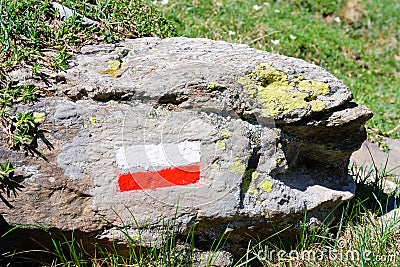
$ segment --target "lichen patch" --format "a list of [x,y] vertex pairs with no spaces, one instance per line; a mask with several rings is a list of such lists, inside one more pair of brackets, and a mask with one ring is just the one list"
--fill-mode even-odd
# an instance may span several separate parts
[[246,169],[246,166],[242,164],[240,158],[236,157],[234,159],[233,157],[233,162],[228,168],[229,171],[234,174],[244,174]]
[[45,119],[45,117],[46,117],[44,112],[33,112],[34,122],[40,124],[38,123],[42,123]]
[[330,91],[329,86],[325,83],[313,80],[303,80],[298,83],[298,89],[301,91],[310,92],[315,95],[325,95],[330,93]]
[[218,149],[222,150],[226,150],[227,149],[226,138],[227,140],[230,136],[230,133],[226,131],[224,132],[222,132],[220,136],[220,139],[216,141],[215,145]]
[[287,74],[274,68],[269,64],[263,63],[255,67],[255,72],[242,77],[238,77],[237,82],[241,84],[249,96],[257,100],[258,104],[263,109],[263,115],[267,117],[275,117],[281,115],[291,115],[295,109],[310,109],[313,111],[320,111],[324,109],[325,105],[322,101],[317,99],[318,96],[325,95],[330,93],[330,88],[326,83],[314,80],[305,80],[301,75],[296,75],[289,79]]
[[322,101],[318,100],[314,100],[310,102],[311,108],[311,110],[316,112],[319,111],[323,110],[325,108],[325,104]]
[[97,124],[96,118],[92,116],[89,116],[88,119],[90,123],[90,124],[95,125]]
[[256,73],[257,77],[261,77],[263,79],[269,84],[279,81],[287,81],[288,79],[287,74],[286,74],[283,72],[277,70],[269,64],[265,63],[261,63],[260,65],[256,66]]
[[226,150],[226,144],[225,140],[217,140],[215,145],[218,149],[222,150]]
[[272,182],[268,180],[266,180],[262,181],[262,182],[258,184],[258,188],[259,188],[264,191],[264,192],[269,193],[272,191],[273,186]]
[[108,63],[108,67],[106,70],[100,71],[101,74],[106,75],[108,74],[110,77],[115,78],[120,77],[122,73],[121,70],[121,68],[126,64],[116,60],[110,60],[106,63]]

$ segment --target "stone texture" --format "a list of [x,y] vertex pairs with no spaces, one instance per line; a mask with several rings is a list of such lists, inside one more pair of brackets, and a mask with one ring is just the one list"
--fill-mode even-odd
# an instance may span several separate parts
[[400,141],[395,139],[383,138],[383,143],[388,145],[389,152],[384,152],[377,144],[365,141],[359,150],[352,154],[351,161],[360,167],[367,167],[372,166],[374,163],[378,169],[382,169],[386,167],[386,171],[398,182],[400,178]]
[[[1,161],[10,160],[23,178],[20,182],[24,187],[21,193],[9,202],[16,208],[11,210],[4,205],[0,207],[5,222],[10,226],[25,223],[40,223],[52,228],[96,233],[98,239],[124,238],[116,226],[124,224],[132,235],[137,235],[139,227],[146,242],[154,242],[166,221],[174,221],[178,233],[185,236],[195,224],[194,232],[199,244],[209,245],[229,227],[231,251],[247,245],[243,242],[256,234],[266,235],[302,219],[306,209],[308,217],[322,218],[340,203],[352,197],[354,186],[353,180],[346,172],[351,153],[359,148],[366,137],[363,125],[372,115],[370,111],[351,102],[352,94],[339,80],[321,68],[301,60],[252,49],[247,46],[203,39],[174,38],[168,39],[144,38],[113,45],[87,46],[69,62],[71,67],[67,72],[48,75],[47,87],[55,96],[40,99],[30,107],[19,107],[45,113],[47,117],[40,128],[46,130],[45,137],[55,148],[51,150],[39,140],[39,150],[45,154],[47,161],[10,150],[2,143],[0,150]],[[179,158],[179,144],[198,144],[200,149],[200,180],[194,184],[121,192],[118,182],[118,175],[131,172],[156,170],[146,149],[159,144],[172,167],[187,159]],[[275,113],[271,116],[264,112],[266,108],[257,98],[251,97],[251,90],[237,81],[241,78],[250,77],[256,81],[264,79],[254,74],[259,64],[266,64],[278,72],[287,75],[286,81],[293,84],[287,94],[308,94],[303,108]],[[329,94],[318,94],[299,85],[298,76],[310,83],[322,83],[328,86]],[[12,73],[13,80],[44,86],[43,81],[21,70]],[[318,109],[313,109],[311,101],[319,101]],[[195,149],[192,147],[183,145],[183,149]]]

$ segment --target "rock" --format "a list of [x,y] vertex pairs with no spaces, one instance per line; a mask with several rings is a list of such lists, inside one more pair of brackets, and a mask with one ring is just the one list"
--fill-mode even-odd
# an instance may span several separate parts
[[379,221],[386,229],[386,227],[391,228],[399,228],[400,216],[400,209],[398,208],[396,208],[381,216]]
[[384,170],[397,181],[399,180],[400,176],[400,140],[393,139],[387,138],[383,138],[382,143],[387,144],[388,148],[388,152],[383,151],[378,145],[367,140],[362,144],[361,148],[352,154],[351,161],[359,167],[367,167],[372,166],[375,164],[378,170]]
[[[298,59],[268,53],[241,45],[203,39],[173,38],[169,39],[143,38],[112,45],[99,45],[87,46],[70,63],[71,68],[64,74],[63,83],[50,79],[55,96],[40,99],[28,108],[36,112],[45,112],[46,118],[39,128],[46,131],[44,136],[55,148],[51,150],[39,140],[38,149],[47,157],[47,161],[15,151],[10,151],[4,143],[0,147],[0,161],[11,160],[24,188],[18,196],[9,200],[15,209],[10,209],[3,205],[0,209],[5,222],[11,227],[20,224],[41,224],[64,231],[75,230],[95,234],[97,239],[125,239],[118,226],[126,226],[129,233],[137,236],[139,231],[148,244],[153,244],[166,222],[173,222],[179,235],[184,236],[193,231],[199,247],[208,247],[228,229],[230,233],[227,245],[233,253],[246,246],[250,236],[270,234],[302,219],[306,210],[308,216],[322,219],[341,203],[351,198],[354,190],[354,182],[346,170],[351,153],[359,148],[366,137],[363,125],[372,115],[369,110],[351,102],[352,94],[339,80],[321,68]],[[39,82],[25,74],[25,81],[34,84]]]
[[52,6],[58,13],[58,17],[61,21],[65,21],[72,17],[77,17],[82,19],[82,25],[87,26],[96,25],[100,24],[99,23],[88,18],[82,15],[67,7],[56,2],[52,2]]

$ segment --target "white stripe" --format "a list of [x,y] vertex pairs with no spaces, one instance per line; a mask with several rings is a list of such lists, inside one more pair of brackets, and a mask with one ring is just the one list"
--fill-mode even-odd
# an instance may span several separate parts
[[137,171],[139,170],[146,171],[150,168],[169,167],[173,167],[193,164],[195,163],[199,163],[201,158],[200,141],[185,141],[177,144],[171,143],[166,144],[136,145],[119,148],[116,152],[116,162],[118,167],[124,170],[132,170]]

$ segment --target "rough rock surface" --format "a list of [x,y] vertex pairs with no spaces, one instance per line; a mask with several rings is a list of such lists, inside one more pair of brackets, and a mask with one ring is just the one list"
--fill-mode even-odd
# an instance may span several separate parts
[[[49,73],[45,82],[21,69],[10,74],[22,84],[29,83],[45,87],[54,92],[54,96],[41,99],[31,106],[19,108],[46,113],[46,118],[39,128],[46,130],[45,137],[55,148],[51,150],[39,140],[39,150],[47,157],[47,161],[16,151],[10,151],[3,142],[0,147],[0,161],[10,160],[23,178],[19,181],[24,187],[17,197],[9,200],[14,209],[1,205],[1,213],[6,225],[38,223],[64,231],[73,230],[96,233],[97,238],[123,238],[121,233],[115,226],[124,223],[132,235],[138,234],[138,229],[145,227],[141,234],[151,243],[167,221],[174,221],[180,234],[187,234],[193,225],[197,241],[206,244],[218,237],[229,227],[233,247],[247,246],[242,240],[248,240],[251,235],[271,233],[303,218],[305,209],[309,217],[322,218],[341,202],[352,197],[355,184],[346,171],[350,155],[361,146],[366,137],[363,125],[372,115],[369,110],[351,102],[352,94],[339,80],[321,68],[298,59],[268,53],[241,45],[203,39],[174,38],[168,39],[145,38],[126,41],[120,44],[87,46],[69,62],[71,67],[66,73]],[[141,190],[121,178],[133,173],[146,173],[175,168],[199,177],[191,182],[179,181],[186,185],[165,184],[158,187],[153,181],[135,181]],[[199,169],[188,171],[183,168],[191,164]]]
[[384,152],[377,144],[365,141],[359,150],[352,154],[351,161],[360,167],[367,167],[371,166],[376,165],[378,169],[383,170],[386,166],[386,171],[397,180],[400,180],[400,140],[387,138],[383,138],[383,143],[388,145],[389,152]]

